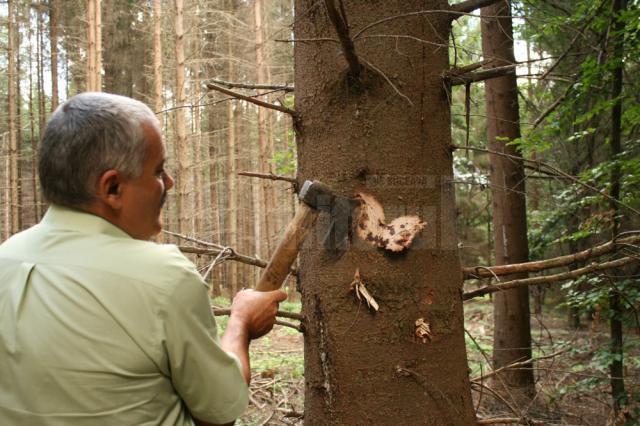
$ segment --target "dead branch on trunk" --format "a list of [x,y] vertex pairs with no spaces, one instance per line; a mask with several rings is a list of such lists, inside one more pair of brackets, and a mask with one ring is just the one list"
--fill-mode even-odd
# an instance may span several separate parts
[[338,0],[340,10],[338,11],[334,2],[336,0],[326,0],[324,1],[329,18],[335,28],[342,47],[342,50],[349,67],[351,77],[357,80],[359,79],[362,68],[354,47],[353,40],[350,38],[347,18],[342,0]]
[[538,272],[544,270],[571,265],[574,263],[615,251],[618,247],[627,244],[631,244],[640,240],[640,235],[637,235],[617,240],[615,239],[606,243],[576,253],[540,261],[534,261],[515,264],[490,266],[485,266],[463,267],[464,280],[470,279],[488,278],[526,272]]
[[[300,314],[292,313],[284,311],[277,311],[276,317],[281,317],[295,319],[302,322],[299,324],[295,324],[290,322],[278,320],[275,321],[275,324],[294,329],[300,332],[304,332],[304,317]],[[227,316],[231,314],[231,309],[227,308],[217,308],[212,305],[212,309],[214,316]]]
[[475,72],[469,72],[461,74],[449,71],[443,75],[443,79],[449,82],[451,86],[462,85],[466,85],[472,83],[505,76],[510,75],[515,75],[516,64],[508,65]]
[[471,150],[501,156],[515,160],[522,161],[527,165],[532,165],[537,167],[536,169],[546,174],[545,168],[552,173],[567,179],[583,187],[599,194],[608,200],[617,204],[627,209],[640,216],[640,211],[617,199],[608,194],[604,190],[600,190],[557,168],[539,160],[530,160],[519,156],[477,147],[463,147],[455,145],[451,145],[451,149]]
[[[450,7],[453,12],[464,13],[468,13],[473,11],[484,7],[489,6],[501,0],[467,0],[460,3],[455,4]],[[456,19],[460,16],[455,16],[454,19]]]
[[284,181],[289,182],[297,186],[297,182],[295,178],[287,176],[277,175],[270,173],[245,172],[238,172],[237,175],[260,178],[264,179]]
[[553,358],[566,352],[570,349],[566,348],[548,355],[535,358],[531,358],[527,360],[516,362],[510,364],[499,368],[482,375],[471,378],[470,381],[475,382],[481,381],[500,373],[505,370],[518,368],[529,365],[537,361]]
[[537,118],[532,125],[534,129],[557,108],[573,89],[573,82],[571,82],[563,93],[544,111]]
[[249,89],[260,90],[269,90],[289,92],[294,92],[294,86],[286,84],[282,85],[257,84],[251,83],[230,82],[222,80],[214,79],[210,79],[209,81],[216,84],[225,86],[230,89],[237,88]]
[[[197,239],[196,238],[173,232],[164,230],[162,232],[176,237],[188,241],[205,246],[206,248],[187,246],[178,246],[179,250],[184,253],[190,253],[200,255],[216,256],[226,251],[225,260],[230,260],[262,268],[266,267],[268,262],[262,260],[258,258],[239,253],[231,247],[226,247],[219,244],[209,242]],[[290,268],[290,275],[297,275],[297,271],[293,268]]]
[[542,276],[509,281],[498,284],[487,286],[471,291],[463,293],[462,299],[467,300],[487,294],[514,288],[545,284],[562,281],[575,278],[592,272],[617,268],[640,260],[633,257],[624,257],[613,261],[598,263],[592,263],[591,265],[571,271],[547,276]]
[[207,83],[206,86],[209,90],[217,91],[233,97],[265,108],[272,109],[291,115],[295,119],[297,116],[296,112],[293,110],[284,106],[261,101],[252,97],[241,94],[212,83]]

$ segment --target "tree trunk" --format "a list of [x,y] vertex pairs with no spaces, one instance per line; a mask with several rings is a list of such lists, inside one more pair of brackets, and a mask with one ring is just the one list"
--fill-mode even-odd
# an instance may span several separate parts
[[[256,47],[255,51],[257,84],[268,84],[265,60],[265,52],[263,12],[263,4],[262,0],[254,0],[253,8],[255,25],[255,37]],[[260,182],[255,182],[261,187],[263,208],[259,219],[263,221],[263,238],[265,249],[265,255],[270,255],[270,240],[274,229],[273,224],[274,218],[273,181],[264,179]],[[268,109],[258,107],[258,131],[259,153],[259,170],[263,173],[270,173],[272,170],[269,162],[273,156],[273,153],[269,143],[269,135],[267,131],[267,124],[270,113]]]
[[189,147],[187,142],[186,133],[185,113],[184,106],[186,102],[185,93],[185,63],[184,40],[183,17],[183,0],[175,0],[175,15],[174,19],[175,31],[175,45],[176,63],[175,86],[175,102],[176,148],[178,164],[177,173],[177,202],[178,228],[180,233],[191,233],[190,220],[189,196],[191,167],[190,160]]
[[20,204],[19,155],[18,124],[18,118],[17,105],[19,101],[17,93],[19,82],[17,60],[18,48],[16,11],[14,1],[8,2],[8,57],[7,84],[8,88],[7,95],[9,142],[9,159],[8,182],[9,201],[8,205],[9,213],[9,234],[16,234],[20,229],[20,217],[21,213]]
[[59,101],[58,74],[58,24],[59,4],[59,0],[50,0],[49,7],[49,16],[50,38],[51,58],[50,56],[51,64],[51,110],[53,111],[57,108]]
[[[614,52],[613,59],[616,64],[613,70],[613,77],[611,97],[614,101],[611,118],[611,156],[614,162],[622,151],[622,134],[621,130],[622,110],[623,67],[624,47],[624,20],[623,15],[627,7],[627,0],[614,0],[613,5],[614,22],[613,26],[614,42]],[[621,407],[625,404],[626,394],[624,383],[623,347],[623,327],[622,320],[624,314],[620,292],[614,286],[609,294],[609,306],[612,312],[610,324],[611,343],[610,341],[611,360],[609,365],[613,403],[616,413],[620,411]],[[619,163],[615,163],[611,172],[611,197],[620,200],[620,188],[621,172]],[[616,237],[620,230],[619,205],[611,201],[610,207],[613,213],[612,237]]]
[[[522,162],[496,155],[490,155],[491,169],[490,178],[493,203],[493,224],[497,265],[528,261],[528,249],[524,170]],[[496,293],[493,300],[494,318],[493,368],[497,369],[517,361],[531,359],[531,344],[529,290],[525,287]],[[517,83],[515,74],[488,80],[485,85],[488,142],[490,150],[521,156],[519,149],[507,143],[520,137]],[[485,60],[491,60],[492,66],[502,66],[514,63],[513,35],[509,1],[502,1],[482,9],[482,47]],[[535,392],[533,370],[528,368],[507,371],[494,381],[495,385],[505,384],[512,389],[516,389],[524,396],[532,397]],[[526,278],[526,274],[509,275],[508,279]],[[500,16],[496,20],[489,16]]]
[[[334,43],[295,43],[295,76],[299,166],[298,179],[319,179],[341,195],[352,196],[360,190],[372,195],[383,205],[389,221],[400,214],[415,214],[429,223],[407,252],[393,253],[373,247],[355,236],[352,245],[339,260],[327,254],[320,243],[328,221],[323,215],[301,252],[299,275],[306,323],[305,346],[305,425],[436,425],[475,425],[463,331],[460,265],[456,239],[450,131],[450,112],[447,94],[440,76],[448,69],[448,50],[406,38],[383,37],[356,43],[356,49],[366,67],[360,71],[360,82],[347,72],[347,63]],[[409,12],[447,9],[446,1],[381,1],[345,0],[344,6],[352,32],[374,22]],[[450,25],[448,14],[426,13],[391,19],[363,34],[402,34],[436,43],[449,39]],[[337,38],[326,12],[316,1],[296,0],[295,39]],[[348,290],[358,268],[368,290],[381,306],[375,314]],[[416,338],[416,322],[421,319],[429,326],[431,337]]]
[[96,91],[96,78],[95,80],[96,64],[95,62],[96,58],[95,51],[96,47],[95,18],[95,0],[87,0],[86,4],[87,12],[87,47],[86,70],[86,91]]
[[153,0],[153,18],[154,22],[153,41],[153,48],[154,58],[153,62],[154,78],[154,111],[157,115],[163,110],[163,95],[162,62],[162,44],[161,40],[162,28],[162,0]]

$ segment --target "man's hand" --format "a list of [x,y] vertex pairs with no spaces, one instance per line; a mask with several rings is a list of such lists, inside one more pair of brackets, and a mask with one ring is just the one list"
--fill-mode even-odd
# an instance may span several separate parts
[[236,294],[233,300],[230,317],[232,319],[246,325],[250,340],[256,339],[268,333],[273,327],[279,303],[286,300],[287,296],[285,292],[279,290],[268,292],[260,292],[252,290],[242,290]]
[[235,295],[231,308],[231,314],[224,333],[221,339],[221,344],[224,350],[237,356],[241,363],[243,375],[248,385],[251,379],[249,356],[249,346],[250,340],[258,338],[269,332],[273,327],[279,303],[285,300],[287,296],[283,291],[259,292],[252,290],[243,290]]

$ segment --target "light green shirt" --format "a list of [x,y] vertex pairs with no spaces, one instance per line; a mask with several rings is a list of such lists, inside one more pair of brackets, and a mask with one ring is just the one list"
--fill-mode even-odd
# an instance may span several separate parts
[[215,321],[211,312],[205,285],[192,264],[175,246],[135,240],[118,228],[97,216],[53,205],[40,224],[12,237],[0,246],[0,422],[3,426],[24,425],[70,426],[81,425],[120,426],[193,425],[191,416],[213,423],[227,423],[238,417],[247,406],[248,392],[237,359],[224,352],[219,345]]

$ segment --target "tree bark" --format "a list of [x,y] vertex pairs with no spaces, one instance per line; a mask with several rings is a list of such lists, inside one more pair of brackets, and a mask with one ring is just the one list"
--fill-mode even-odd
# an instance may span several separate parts
[[[332,43],[295,43],[295,71],[298,159],[298,184],[305,179],[319,179],[341,195],[353,196],[357,191],[367,192],[381,202],[389,219],[404,213],[416,214],[429,224],[409,249],[396,255],[376,248],[357,238],[339,260],[324,251],[321,242],[328,223],[326,216],[320,217],[315,233],[309,237],[301,253],[299,274],[304,315],[308,318],[305,339],[305,425],[345,424],[460,425],[476,424],[471,399],[463,331],[463,315],[460,297],[461,276],[455,229],[449,103],[440,76],[448,67],[448,51],[407,39],[358,44],[358,54],[367,61],[357,85],[349,85],[347,62]],[[378,20],[411,11],[448,8],[445,1],[378,2],[347,0],[342,2],[350,26],[355,30]],[[449,17],[435,14],[391,20],[383,26],[384,33],[408,35],[433,42],[449,39]],[[300,39],[335,37],[335,31],[324,10],[309,0],[296,0],[295,38]],[[373,314],[348,291],[357,269],[370,294],[379,302],[379,312]],[[416,338],[416,321],[423,319],[429,326],[433,338]]]
[[20,229],[20,217],[21,213],[20,204],[19,156],[18,121],[18,116],[17,105],[19,101],[17,93],[19,82],[19,78],[17,60],[18,50],[17,13],[14,2],[10,1],[8,4],[8,57],[7,84],[8,88],[7,95],[8,120],[9,140],[9,158],[8,183],[9,201],[8,205],[9,213],[9,234],[16,234]]
[[[262,0],[254,0],[253,7],[255,27],[255,39],[256,47],[255,51],[256,63],[256,75],[258,84],[264,84],[268,83],[266,75],[265,52],[263,13],[263,4]],[[260,210],[262,213],[260,219],[263,223],[262,227],[265,250],[265,255],[269,256],[271,244],[270,238],[273,231],[273,209],[275,204],[273,198],[273,183],[267,180],[255,183],[261,188],[263,206]],[[257,107],[258,121],[259,163],[259,168],[263,173],[268,173],[272,171],[269,162],[274,155],[270,147],[267,130],[267,123],[270,111],[261,107]]]
[[[496,265],[528,262],[528,250],[524,168],[522,161],[491,154],[490,159],[490,177],[493,202],[493,223],[496,259]],[[496,293],[493,301],[494,315],[493,369],[497,369],[515,362],[531,358],[531,345],[529,289],[525,287]],[[517,80],[514,74],[485,81],[487,120],[487,135],[490,150],[521,156],[519,150],[509,143],[520,136]],[[485,17],[481,23],[483,56],[494,68],[515,63],[513,47],[513,35],[510,8],[510,2],[502,1],[496,4],[483,8],[480,13]],[[527,396],[535,394],[533,370],[528,368],[506,371],[495,384],[499,385],[503,383]],[[508,279],[527,278],[525,273],[510,275]]]
[[191,171],[190,152],[186,136],[186,127],[184,106],[186,102],[185,89],[185,62],[184,29],[183,0],[175,0],[175,15],[174,19],[175,33],[175,52],[176,56],[175,87],[175,102],[176,150],[178,163],[177,174],[177,203],[178,225],[179,233],[188,234],[192,232],[191,219],[190,199],[189,194],[191,178],[190,177]]
[[[622,100],[624,56],[624,33],[625,23],[622,15],[627,9],[627,0],[614,0],[613,5],[613,42],[614,50],[613,59],[617,65],[612,69],[613,76],[611,97],[614,101],[611,114],[611,157],[613,161],[617,161],[617,157],[622,151]],[[624,312],[620,292],[613,286],[609,294],[609,306],[611,310],[610,330],[611,340],[610,344],[611,358],[609,366],[614,411],[619,412],[625,403],[626,394],[624,382],[623,343],[623,326],[622,321]],[[620,189],[621,172],[619,163],[615,163],[611,172],[611,197],[620,200]],[[617,203],[611,201],[610,206],[613,212],[613,220],[612,233],[614,237],[620,230],[619,207]]]
[[57,108],[59,101],[58,72],[58,26],[59,0],[50,0],[49,5],[49,26],[50,30],[51,62],[51,88],[52,92],[51,97],[51,110],[53,111]]
[[[226,141],[226,156],[227,162],[226,167],[228,179],[227,207],[226,211],[227,235],[226,243],[233,247],[238,247],[239,201],[237,167],[237,150],[238,150],[236,138],[236,117],[234,109],[234,102],[227,100],[226,107],[226,122],[227,126]],[[227,76],[230,81],[234,81],[236,77],[236,66],[233,60],[235,52],[234,49],[234,39],[228,34],[227,43],[228,63]],[[239,289],[238,264],[234,262],[227,267],[228,272],[227,283],[232,297]],[[235,1],[231,1],[231,7],[232,11],[236,9]]]

